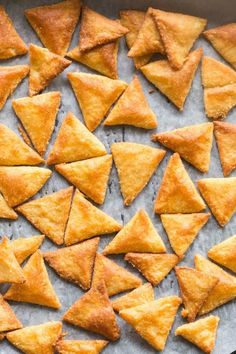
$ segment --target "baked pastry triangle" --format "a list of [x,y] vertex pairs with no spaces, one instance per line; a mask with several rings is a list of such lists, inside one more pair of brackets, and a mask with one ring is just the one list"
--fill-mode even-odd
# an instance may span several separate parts
[[3,237],[0,244],[0,284],[3,283],[24,283],[26,279],[24,275],[23,271],[18,263],[12,250],[9,242],[7,237]]
[[0,166],[6,165],[10,166],[15,165],[36,165],[42,163],[43,159],[33,150],[24,142],[10,129],[6,126],[0,123]]
[[[0,95],[0,110],[2,109],[6,102],[9,96],[13,95],[12,94],[23,79],[28,75],[29,71],[29,66],[27,65],[16,65],[14,66],[1,66],[0,69],[0,78],[1,82]],[[0,14],[1,12],[1,6],[0,8]],[[1,26],[1,21],[0,23],[0,28]],[[1,14],[0,17],[1,19]],[[0,42],[1,44],[1,39]]]
[[72,63],[68,60],[60,56],[49,51],[48,49],[37,46],[33,44],[30,44],[29,51],[30,64],[29,85],[29,96],[33,96],[39,93],[47,87],[53,79],[61,73],[67,67]]
[[[10,207],[14,207],[22,203],[37,193],[44,185],[50,177],[52,173],[49,169],[41,168],[38,167],[22,166],[13,167],[9,166],[0,166],[0,191],[7,203]],[[14,185],[14,189],[12,188]]]
[[144,20],[141,26],[139,24],[139,31],[137,36],[128,54],[129,57],[135,57],[139,58],[145,55],[149,55],[155,53],[160,53],[164,54],[164,48],[159,31],[156,25],[152,14],[154,9],[148,8],[147,12],[146,12]]
[[113,80],[109,78],[103,76],[90,74],[79,72],[72,73],[68,73],[67,76],[71,84],[76,97],[80,106],[84,119],[87,128],[91,131],[95,130],[104,118],[112,105],[118,98],[126,88],[128,85],[124,82],[120,80]]
[[100,334],[112,341],[119,339],[120,335],[120,330],[116,321],[116,318],[109,299],[104,281],[102,281],[98,286],[93,287],[72,305],[67,311],[64,315],[63,320],[69,323],[82,328],[86,330]]
[[154,85],[181,111],[182,111],[187,97],[191,88],[192,82],[199,63],[201,59],[202,55],[202,49],[200,48],[190,53],[183,66],[180,70],[176,71],[172,68],[167,60],[160,60],[153,62],[141,67],[141,71],[150,82]]
[[112,20],[94,11],[87,6],[83,6],[81,23],[80,34],[79,49],[83,52],[87,51],[91,49],[100,45],[106,44],[115,40],[121,37],[126,34],[129,30],[120,24],[118,21]]
[[22,237],[20,237],[10,242],[10,246],[19,264],[21,264],[31,255],[36,252],[43,242],[45,237],[44,235],[36,235],[38,236],[26,237],[28,238]]
[[236,178],[234,177],[228,178],[209,178],[198,180],[198,187],[204,199],[208,205],[219,224],[223,227],[228,223],[234,214],[236,210]]
[[141,128],[148,129],[153,129],[157,127],[157,123],[155,114],[151,109],[147,100],[145,96],[140,82],[136,75],[133,79],[123,94],[113,108],[104,122],[104,125],[110,125],[108,126],[118,125],[130,125]]
[[181,258],[185,257],[185,253],[193,242],[202,228],[207,222],[210,216],[210,213],[193,213],[191,214],[162,214],[161,219],[163,226],[167,234],[172,248],[177,255]]
[[6,219],[10,219],[15,220],[19,217],[18,216],[13,209],[8,206],[5,200],[1,194],[0,195],[0,218]]
[[56,350],[58,354],[84,354],[88,353],[94,354],[98,354],[102,352],[109,342],[104,340],[61,340],[57,343],[56,348]]
[[209,168],[213,136],[213,123],[204,123],[202,124],[192,125],[170,131],[165,132],[156,134],[152,136],[152,140],[159,142],[168,148],[174,151],[179,153],[180,156],[202,172],[208,172]]
[[93,157],[101,156],[107,154],[104,145],[75,117],[72,113],[68,113],[61,125],[59,132],[52,148],[48,157],[47,164],[57,164],[65,162],[70,162],[87,159]]
[[0,34],[1,32],[0,39],[0,59],[6,59],[14,57],[19,55],[23,55],[27,53],[27,48],[25,44],[21,38],[16,31],[13,24],[11,20],[8,16],[3,6],[0,6]]
[[50,5],[46,5],[33,8],[25,10],[25,15],[27,19],[39,37],[41,41],[47,49],[59,55],[64,56],[66,53],[69,46],[76,26],[79,19],[81,5],[79,0],[68,0]]
[[147,213],[141,208],[113,239],[104,249],[103,254],[115,254],[133,252],[144,252],[159,253],[166,252],[165,246],[161,238],[154,227]]
[[10,287],[4,295],[4,299],[13,301],[31,303],[35,304],[54,308],[59,309],[61,305],[59,300],[55,292],[49,279],[48,275],[43,259],[41,252],[38,250],[30,257],[27,263],[24,267],[23,270],[25,281],[23,284],[15,284]]
[[167,12],[159,10],[153,10],[152,14],[157,26],[170,64],[173,69],[177,70],[181,69],[188,56],[189,52],[192,47],[194,43],[206,26],[207,21],[208,20],[184,14],[178,13]]
[[218,148],[221,163],[223,171],[223,173],[225,177],[229,175],[236,167],[236,124],[234,124],[223,122],[214,122],[214,132]]
[[48,251],[43,253],[44,258],[51,267],[63,278],[67,280],[75,283],[82,287],[85,290],[89,289],[90,287],[96,253],[99,241],[99,238],[93,238],[95,239],[88,240],[73,246],[61,248],[54,251]]
[[236,69],[236,56],[235,51],[236,45],[236,41],[235,37],[236,33],[236,23],[231,23],[225,25],[214,28],[208,30],[203,33],[204,35],[223,58],[227,61]]
[[142,337],[152,346],[157,350],[163,350],[165,346],[167,339],[175,318],[178,308],[181,303],[181,299],[176,296],[169,296],[144,304],[134,307],[123,310],[119,312],[120,316],[134,328],[138,333]]
[[99,284],[103,280],[104,280],[107,290],[109,297],[116,294],[139,287],[142,283],[141,279],[136,276],[130,272],[113,261],[106,257],[101,254],[97,253],[94,268],[93,278],[92,285],[95,286]]
[[[142,26],[145,19],[145,13],[144,11],[132,10],[124,10],[120,11],[120,23],[130,31],[125,35],[127,45],[130,50],[133,45],[134,45],[135,41],[136,40],[141,27]],[[147,55],[136,57],[133,58],[134,64],[137,70],[138,69],[150,61],[152,54],[147,54]],[[150,43],[148,40],[148,44]]]
[[165,151],[160,149],[156,149],[146,145],[128,142],[121,142],[119,143],[112,144],[111,149],[115,164],[117,169],[120,182],[120,186],[122,195],[124,199],[124,203],[126,206],[130,205],[137,196],[144,188],[148,183],[150,179],[164,157],[166,153]]
[[118,312],[122,310],[134,307],[143,304],[150,302],[154,300],[154,290],[150,283],[144,283],[146,284],[140,286],[132,291],[112,301],[112,305],[114,310]]
[[219,87],[236,83],[236,73],[233,69],[221,62],[211,57],[205,56],[204,55],[202,62],[202,68],[201,72],[202,78],[202,83],[205,89],[206,88],[210,88]]
[[218,278],[213,275],[208,275],[201,271],[197,270],[193,268],[187,267],[181,266],[183,267],[176,267],[176,274],[180,289],[181,295],[183,302],[185,308],[182,311],[182,316],[187,318],[188,322],[194,321],[199,311],[209,295],[214,289],[218,282]]
[[166,168],[155,202],[154,208],[156,213],[158,214],[195,213],[205,209],[205,205],[203,201],[197,191],[186,170],[185,169],[183,164],[178,153],[174,153],[171,157]]
[[78,46],[73,49],[67,53],[67,57],[80,63],[104,75],[113,79],[118,79],[117,56],[118,56],[119,40],[94,48],[86,52],[81,52]]
[[50,239],[50,240],[59,245],[63,244],[65,230],[67,222],[69,215],[73,191],[73,187],[68,187],[68,188],[60,190],[59,191],[41,198],[33,200],[18,207],[17,210],[38,229]]
[[236,260],[235,256],[236,252],[236,235],[233,236],[212,247],[208,252],[208,257],[214,261],[215,262],[233,271],[234,272],[236,272]]
[[56,171],[63,175],[64,177],[84,194],[98,204],[103,204],[105,199],[108,181],[112,165],[112,155],[105,155],[100,157],[91,158],[87,160],[79,161],[66,164],[60,164],[55,166]]
[[15,112],[22,124],[36,150],[38,151],[40,155],[44,155],[49,141],[53,132],[56,118],[60,103],[61,99],[61,92],[51,92],[43,94],[32,97],[26,97],[17,99],[12,101],[12,105]]
[[77,243],[95,236],[100,235],[107,234],[119,231],[122,226],[116,221],[111,217],[105,213],[101,210],[97,208],[83,197],[78,190],[75,193],[73,200],[65,234],[65,244],[68,246]]
[[62,322],[49,322],[42,324],[28,327],[8,333],[7,334],[7,338],[10,343],[26,354],[35,354],[33,353],[42,354],[53,354],[57,342],[62,335]]
[[195,255],[194,260],[196,269],[204,273],[209,276],[213,276],[217,278],[218,282],[207,298],[200,310],[198,315],[203,315],[228,302],[236,298],[236,277],[233,276],[224,271],[223,269],[218,266],[200,255]]
[[4,332],[15,330],[23,327],[21,323],[16,316],[9,304],[3,299],[2,295],[0,295],[0,319],[1,317],[0,326],[0,332]]
[[207,353],[211,353],[215,345],[216,335],[218,325],[220,318],[217,316],[209,316],[199,320],[192,323],[182,325],[176,329],[175,334],[181,336],[195,345],[200,348],[203,352]]

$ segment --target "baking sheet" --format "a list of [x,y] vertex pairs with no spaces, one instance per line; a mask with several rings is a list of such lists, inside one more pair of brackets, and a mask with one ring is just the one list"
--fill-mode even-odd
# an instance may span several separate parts
[[[208,28],[229,22],[235,21],[236,5],[235,0],[191,0],[162,0],[158,1],[140,0],[85,0],[87,5],[109,17],[116,18],[120,9],[139,9],[144,10],[149,6],[157,7],[164,10],[181,12],[208,18]],[[149,90],[153,88],[139,72],[138,74],[152,108],[158,117],[158,131],[161,132],[192,124],[202,123],[208,121],[204,114],[203,103],[203,95],[200,78],[200,72],[198,68],[191,92],[186,102],[184,110],[181,114],[158,90],[149,95]],[[171,252],[167,237],[158,216],[153,214],[153,202],[160,184],[167,162],[171,155],[169,151],[148,185],[130,207],[124,208],[119,188],[116,170],[113,165],[110,181],[105,204],[100,208],[121,222],[126,224],[139,208],[143,208],[147,211],[170,252]],[[80,288],[59,278],[51,268],[47,267],[52,284],[60,299],[62,306],[59,311],[43,307],[20,303],[10,303],[24,326],[28,326],[54,320],[60,320],[65,311],[83,294]],[[208,249],[215,244],[235,234],[236,217],[222,230],[212,216],[200,233],[181,264],[193,267],[193,258],[196,252],[206,256]],[[236,302],[231,302],[212,312],[220,317],[220,322],[214,354],[228,354],[236,349]],[[81,112],[66,77],[66,73],[72,71],[92,72],[83,65],[74,62],[59,77],[55,79],[45,92],[55,90],[62,91],[62,102],[50,146],[54,141],[62,121],[68,111],[72,111],[78,118],[82,120]],[[54,2],[46,0],[24,0],[18,1],[0,0],[0,4],[5,6],[17,29],[27,44],[31,42],[41,46],[40,41],[23,16],[24,9]],[[116,354],[125,353],[155,353],[154,349],[150,346],[127,324],[117,316],[122,335],[118,342],[111,344],[104,350],[104,354],[112,353]],[[150,141],[151,132],[131,127],[105,127],[101,126],[96,130],[95,135],[102,140],[108,150],[112,143],[122,141],[129,141],[158,146]],[[175,328],[184,323],[179,312],[167,342],[164,354],[198,354],[199,350],[179,337],[174,337]],[[14,239],[23,236],[39,234],[21,215],[17,221],[0,221],[0,236],[5,234]],[[223,177],[222,172],[215,141],[214,140],[209,173],[204,175],[199,172],[188,164],[183,162],[194,182],[203,177]],[[131,60],[126,56],[127,50],[124,39],[120,41],[119,60],[119,74],[121,79],[130,82],[135,70]],[[157,298],[174,294],[178,294],[178,287],[174,272],[170,273],[167,277],[154,291]],[[68,183],[58,174],[54,172],[52,177],[38,194],[33,198],[38,198],[66,187]],[[18,121],[11,107],[11,98],[0,113],[0,121],[18,133],[17,128]],[[83,339],[100,338],[93,334],[63,323],[63,330],[69,333],[67,338],[76,339]],[[200,38],[194,47],[203,47],[205,54],[220,59],[212,47],[204,40]],[[27,96],[28,83],[26,79],[16,90],[12,98],[17,98]],[[1,62],[1,65],[16,65],[28,62],[28,55]],[[0,345],[0,354],[10,354],[19,352],[4,340]],[[132,272],[136,272],[118,256],[112,258]],[[74,48],[77,44],[79,36],[79,28],[76,29],[70,48]],[[102,250],[111,238],[103,235],[98,249]],[[42,249],[47,250],[56,248],[49,240],[45,240]],[[227,122],[235,122],[235,109],[227,117]],[[2,293],[5,287],[0,287]],[[236,176],[235,171],[231,176]]]

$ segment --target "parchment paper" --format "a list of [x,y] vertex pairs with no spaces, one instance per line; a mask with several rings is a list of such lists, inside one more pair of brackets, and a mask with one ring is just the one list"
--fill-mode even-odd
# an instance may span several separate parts
[[[176,11],[208,18],[208,28],[235,21],[236,5],[235,0],[162,0],[158,1],[142,0],[86,0],[86,4],[109,17],[116,18],[120,9],[145,9],[149,6],[158,7],[163,10]],[[185,105],[184,110],[181,114],[160,92],[148,93],[153,87],[139,72],[138,74],[151,106],[158,118],[158,131],[160,132],[197,123],[207,122],[203,107],[203,94],[200,78],[200,70],[198,69],[190,94]],[[170,252],[171,252],[167,237],[158,216],[153,214],[153,202],[158,189],[168,160],[171,155],[169,151],[148,185],[130,207],[124,208],[120,193],[117,175],[114,165],[110,178],[106,200],[101,209],[108,213],[122,223],[127,223],[137,210],[142,207],[147,211]],[[43,307],[20,303],[10,303],[25,327],[54,320],[60,320],[65,312],[83,293],[80,288],[59,278],[51,268],[47,267],[52,284],[60,299],[62,306],[59,311]],[[235,234],[236,216],[222,230],[212,216],[200,233],[181,264],[193,267],[193,258],[196,253],[206,256],[207,250],[215,244]],[[66,73],[75,71],[92,72],[83,65],[74,62],[60,76],[53,81],[46,91],[58,90],[62,92],[62,102],[50,146],[54,141],[62,121],[68,111],[72,111],[78,118],[82,120],[81,112],[66,77]],[[231,302],[212,312],[221,317],[214,354],[228,354],[236,349],[236,302]],[[11,0],[1,0],[0,4],[5,6],[17,29],[27,44],[31,42],[41,46],[40,41],[23,16],[24,9],[53,2],[49,0]],[[152,353],[156,352],[132,328],[117,316],[121,329],[121,338],[118,342],[111,344],[104,350],[104,354],[139,353]],[[108,150],[112,143],[122,141],[129,141],[158,146],[150,141],[151,132],[131,127],[115,127],[105,128],[101,125],[95,132],[96,136],[102,140]],[[167,342],[164,354],[198,354],[199,350],[179,337],[174,337],[175,328],[184,323],[179,312]],[[13,239],[23,236],[39,234],[21,215],[17,221],[0,221],[0,235],[6,234]],[[215,141],[214,140],[209,173],[204,175],[199,172],[188,164],[183,162],[194,182],[203,177],[223,177],[222,172]],[[120,42],[119,59],[119,74],[121,79],[130,82],[135,71],[132,61],[126,56],[127,50],[124,38]],[[156,298],[174,294],[178,294],[178,285],[173,271],[155,290]],[[53,176],[34,198],[38,198],[68,186],[67,182],[54,171]],[[9,99],[0,114],[0,122],[5,124],[17,133],[17,119],[11,107],[11,99]],[[100,338],[93,334],[63,323],[63,330],[68,332],[67,338],[76,339]],[[218,55],[210,45],[203,39],[199,39],[194,47],[204,47],[204,54],[220,59]],[[16,98],[27,96],[28,83],[25,79],[11,98]],[[0,65],[12,65],[28,63],[28,56],[23,56],[6,61],[2,61]],[[4,340],[0,345],[0,354],[11,354],[19,352]],[[112,258],[132,272],[136,272],[119,256]],[[99,248],[101,251],[112,237],[102,235]],[[70,48],[77,46],[79,35],[79,28],[76,29]],[[45,240],[42,249],[47,250],[56,248],[49,240]],[[236,123],[235,118],[236,114],[234,109],[227,117],[226,121]],[[235,171],[231,176],[236,176]],[[4,286],[0,290],[4,292]]]

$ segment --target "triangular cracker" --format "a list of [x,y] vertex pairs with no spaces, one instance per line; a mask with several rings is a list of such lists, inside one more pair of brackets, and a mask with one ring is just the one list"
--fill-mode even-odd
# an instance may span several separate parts
[[128,142],[119,142],[121,143],[116,143],[111,146],[111,149],[115,164],[117,169],[120,182],[120,187],[122,195],[124,199],[124,204],[127,206],[131,204],[132,202],[144,188],[148,183],[153,174],[160,163],[164,157],[166,152],[163,150],[154,148],[146,145]]
[[156,213],[159,214],[194,213],[199,212],[205,209],[205,205],[202,199],[198,193],[193,183],[183,165],[178,153],[174,153],[171,157],[166,168],[155,202],[154,208]]
[[107,292],[104,281],[102,281],[99,285],[93,287],[72,305],[67,311],[64,315],[63,320],[72,324],[80,327],[86,330],[100,334],[112,341],[117,340],[120,336],[120,331],[116,319],[115,314],[112,308]]
[[54,128],[56,117],[59,107],[61,99],[61,92],[50,92],[48,93],[42,94],[31,98],[29,97],[20,98],[12,101],[12,105],[16,114],[20,120],[25,130],[29,136],[33,145],[38,152],[42,155],[45,153],[46,149]]
[[167,234],[172,248],[177,255],[181,258],[183,258],[186,252],[197,236],[202,227],[206,224],[210,216],[210,213],[194,213],[190,214],[165,214],[161,215],[161,220],[165,230]]
[[202,83],[204,87],[204,88],[208,88],[219,87],[227,85],[236,83],[236,72],[228,66],[221,62],[211,57],[204,56],[202,62],[202,69],[201,73],[202,77]]
[[126,253],[125,260],[132,264],[149,282],[155,286],[157,286],[169,273],[177,264],[179,262],[179,258],[174,254],[160,254],[138,253]]
[[98,204],[103,204],[105,199],[108,181],[112,165],[112,155],[104,155],[104,156],[92,158],[87,160],[79,161],[66,164],[60,164],[55,166],[56,171],[63,175],[64,177],[84,194]]
[[[134,45],[135,41],[136,40],[141,27],[142,26],[145,19],[145,13],[144,11],[132,10],[123,10],[121,11],[120,12],[120,18],[121,24],[127,28],[128,28],[129,32],[125,35],[127,45],[130,50],[133,45]],[[147,54],[147,55],[136,57],[133,58],[135,67],[138,69],[142,66],[148,63],[151,58],[152,54]],[[150,36],[149,38],[149,42],[148,40],[147,45],[149,45],[150,41]],[[153,30],[156,30],[155,26]],[[150,15],[149,18],[150,20]]]
[[57,341],[59,340],[62,334],[62,322],[48,322],[43,324],[28,327],[8,333],[7,338],[10,343],[15,346],[25,354],[53,354],[54,352]]
[[[0,166],[0,191],[7,203],[10,207],[14,207],[22,203],[37,193],[44,185],[50,177],[52,173],[49,169],[41,168],[37,167],[23,166],[12,167],[8,166]],[[12,188],[14,185],[14,189]]]
[[72,113],[68,113],[63,122],[61,126],[56,139],[48,157],[47,164],[56,164],[66,162],[70,162],[87,159],[93,157],[101,156],[107,154],[104,145],[75,117]]
[[134,275],[124,268],[120,266],[116,263],[101,254],[97,254],[94,267],[93,280],[92,284],[95,286],[99,284],[103,279],[107,288],[108,296],[110,296],[129,290],[139,287],[142,283],[141,279]]
[[74,244],[98,235],[109,234],[120,230],[122,226],[111,217],[105,213],[101,210],[97,208],[83,197],[78,190],[75,193],[71,208],[70,215],[68,220],[67,227],[65,233],[65,244],[68,245]]
[[118,71],[117,58],[118,54],[119,40],[94,48],[87,52],[81,52],[79,49],[79,45],[67,53],[67,57],[85,65],[90,68],[100,73],[113,79],[118,79]]
[[234,272],[236,272],[236,235],[233,236],[218,244],[212,247],[208,252],[208,257],[210,258],[217,263],[233,271]]
[[72,197],[73,189],[72,187],[68,187],[52,194],[43,197],[29,202],[22,205],[16,209],[22,214],[38,229],[55,243],[59,245],[63,244],[64,233],[69,215],[70,208]]
[[229,175],[236,167],[236,124],[234,124],[223,122],[214,122],[214,132],[218,148],[221,163],[223,171],[223,173],[225,177]]
[[165,346],[167,339],[175,318],[178,308],[181,303],[181,299],[176,296],[170,296],[155,300],[151,302],[127,309],[120,311],[120,316],[127,322],[152,346],[157,350],[163,350]]
[[[29,66],[27,65],[17,65],[15,66],[1,66],[0,69],[0,78],[1,82],[0,95],[0,110],[2,109],[6,102],[9,96],[13,95],[12,94],[23,79],[28,75],[29,71]],[[1,11],[1,6],[0,8],[0,13]]]
[[151,109],[147,100],[145,96],[140,82],[136,74],[133,79],[125,91],[109,114],[105,121],[104,120],[104,125],[112,126],[115,125],[129,125],[141,128],[148,129],[153,129],[157,127],[157,123],[155,114]]
[[24,283],[26,279],[24,275],[23,271],[20,266],[16,259],[12,249],[11,248],[10,243],[6,237],[3,237],[0,244],[0,283],[18,283],[16,284]]
[[18,217],[18,216],[13,209],[8,206],[5,200],[1,194],[0,195],[0,218],[16,220]]
[[141,208],[132,218],[114,238],[104,249],[103,254],[115,254],[133,252],[144,252],[159,253],[166,252],[165,246],[161,238],[154,227],[147,213]]
[[236,298],[236,277],[233,276],[224,271],[224,270],[215,264],[210,261],[199,255],[196,255],[194,259],[196,269],[210,276],[215,276],[218,280],[218,284],[214,288],[206,300],[199,312],[200,315],[207,313],[224,304]]
[[1,32],[0,39],[0,59],[6,59],[14,57],[19,55],[23,55],[27,53],[27,48],[25,44],[21,38],[16,31],[13,24],[11,20],[8,16],[3,6],[0,6],[0,34]]
[[221,87],[208,88],[204,89],[204,98],[205,112],[208,118],[215,119],[224,119],[227,115],[231,109],[233,109],[236,105],[236,84],[230,84],[232,85],[228,85]]
[[159,142],[168,148],[174,151],[179,153],[180,156],[202,172],[208,172],[209,168],[213,136],[213,123],[204,123],[202,124],[192,125],[161,133],[152,136],[152,140]]
[[231,23],[225,25],[214,28],[208,30],[203,33],[204,35],[210,42],[213,46],[220,54],[223,58],[227,61],[236,69],[236,55],[235,51],[236,47],[236,23]]
[[129,30],[120,24],[118,21],[112,20],[94,11],[87,6],[83,6],[81,25],[80,32],[80,36],[79,47],[82,52],[87,51],[100,45],[102,45],[113,41],[128,33]]
[[0,326],[0,332],[4,332],[15,330],[23,327],[21,323],[16,316],[12,309],[7,302],[3,299],[2,295],[0,295],[0,319],[1,317]]
[[181,69],[184,63],[187,58],[188,54],[194,43],[206,26],[207,20],[200,18],[179,13],[175,13],[158,10],[153,10],[152,14],[156,23],[161,36],[162,41],[170,64],[173,69],[177,70]]
[[59,55],[64,56],[69,46],[77,23],[79,19],[81,6],[80,4],[80,0],[67,0],[54,4],[41,6],[25,10],[25,15],[26,17],[44,45],[48,49],[53,52]]
[[217,284],[218,283],[218,279],[212,275],[208,275],[200,271],[193,268],[187,267],[181,266],[183,267],[176,267],[176,274],[180,289],[182,299],[185,307],[182,311],[182,316],[188,318],[186,319],[190,322],[194,321],[200,309],[206,300],[208,296]]
[[198,187],[204,199],[208,205],[218,222],[222,227],[226,225],[230,220],[234,214],[236,210],[236,177],[227,178],[209,178],[198,180]]
[[176,71],[172,68],[167,60],[160,60],[147,64],[140,69],[147,79],[154,85],[181,111],[182,111],[187,97],[191,88],[192,82],[199,63],[201,59],[202,53],[202,49],[197,49],[189,54],[189,55],[183,66],[180,70]]
[[36,165],[42,163],[43,159],[33,150],[25,143],[10,129],[6,126],[0,123],[0,165],[6,165],[10,166],[15,165]]
[[107,346],[108,342],[109,341],[99,340],[61,340],[57,343],[56,348],[57,354],[97,354],[101,353],[103,349]]
[[73,246],[62,248],[52,251],[44,252],[43,255],[44,258],[53,269],[63,278],[69,281],[73,282],[77,284],[86,290],[90,288],[90,286],[96,253],[99,241],[99,238],[93,238],[95,239],[88,240]]
[[31,43],[29,49],[30,64],[29,87],[29,96],[33,96],[39,93],[47,87],[53,79],[61,73],[67,67],[72,63],[68,60],[60,56],[49,51],[48,49],[37,46]]
[[154,290],[151,284],[149,283],[144,283],[146,284],[142,285],[136,289],[112,301],[112,305],[114,310],[118,312],[122,310],[134,307],[143,304],[150,302],[154,300]]
[[145,55],[149,55],[155,53],[160,53],[164,54],[164,47],[160,35],[159,31],[156,25],[152,14],[154,9],[150,8],[149,7],[145,15],[145,18],[142,24],[139,28],[139,31],[137,37],[134,42],[128,54],[129,57],[135,57],[139,58]]
[[23,268],[24,276],[26,280],[24,284],[16,284],[12,285],[4,295],[4,299],[20,302],[26,302],[59,309],[61,305],[59,300],[53,288],[48,275],[43,259],[42,255],[40,251],[36,251],[30,258],[27,263]]
[[87,128],[91,131],[95,130],[103,119],[112,105],[118,98],[126,88],[128,85],[124,82],[120,80],[113,80],[109,78],[103,76],[78,72],[68,73],[67,76],[71,84],[76,97],[79,103],[84,119]]
[[28,238],[22,237],[18,238],[10,242],[10,246],[19,264],[23,263],[26,259],[27,258],[35,252],[36,252],[43,242],[45,237],[44,235],[36,235],[38,236],[26,237]]
[[192,323],[182,325],[175,330],[175,335],[179,335],[192,343],[198,347],[204,352],[210,354],[214,348],[215,344],[216,336],[217,329],[220,318],[216,316],[210,316],[205,318],[204,318]]

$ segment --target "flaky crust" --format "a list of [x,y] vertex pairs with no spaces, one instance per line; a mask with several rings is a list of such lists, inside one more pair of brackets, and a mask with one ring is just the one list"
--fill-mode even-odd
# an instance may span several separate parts
[[10,219],[15,220],[19,217],[18,216],[13,209],[8,206],[5,200],[1,194],[0,195],[0,218],[6,219]]
[[120,336],[120,331],[116,319],[115,314],[112,308],[107,292],[104,281],[102,281],[99,285],[93,287],[71,306],[64,315],[63,320],[72,324],[80,327],[89,331],[97,333],[102,335],[112,341],[117,340]]
[[205,89],[206,88],[221,87],[227,85],[236,83],[236,72],[228,66],[211,57],[204,56],[202,62],[202,68],[201,72],[202,78],[202,83]]
[[192,213],[199,212],[205,209],[205,205],[202,199],[195,188],[193,183],[183,165],[178,153],[174,153],[171,157],[165,171],[154,205],[154,209],[157,214],[161,214]]
[[65,279],[81,286],[84,290],[88,290],[90,287],[96,253],[99,241],[99,238],[94,238],[94,239],[82,242],[77,245],[62,248],[52,251],[44,252],[43,255],[44,258],[47,262],[61,277]]
[[48,275],[43,259],[42,255],[40,251],[36,251],[30,258],[27,263],[23,269],[25,280],[24,284],[16,284],[12,285],[4,295],[4,299],[9,300],[20,302],[26,302],[54,308],[59,309],[61,305],[59,300],[55,292],[49,279]]
[[[1,317],[0,326],[0,332],[4,332],[15,330],[23,327],[21,323],[18,319],[8,303],[3,299],[2,295],[0,295],[0,319]],[[1,337],[1,333],[0,334]]]
[[84,198],[78,190],[75,193],[73,200],[65,234],[65,245],[71,245],[77,243],[95,236],[100,235],[112,233],[120,230],[122,226],[111,217],[96,207]]
[[167,339],[175,318],[178,308],[181,303],[181,299],[176,296],[171,296],[158,299],[148,303],[120,311],[120,316],[126,321],[152,346],[157,350],[163,350],[165,346]]
[[68,187],[70,188],[63,189],[50,195],[47,195],[41,198],[33,200],[18,207],[17,210],[22,214],[38,229],[55,243],[59,245],[63,244],[64,237],[64,233],[69,215],[73,191],[73,187]]
[[167,60],[159,60],[148,64],[142,67],[141,70],[145,77],[161,91],[164,95],[168,97],[171,102],[181,111],[182,111],[187,97],[191,88],[192,82],[199,63],[201,59],[202,55],[202,49],[200,48],[190,53],[182,68],[180,70],[176,71],[172,68]]
[[231,237],[220,243],[219,243],[211,248],[208,252],[208,257],[212,259],[215,262],[233,271],[234,272],[236,272],[236,235],[235,235]]
[[57,353],[62,354],[67,354],[71,353],[71,354],[75,353],[82,354],[97,354],[101,353],[103,349],[107,346],[109,342],[104,340],[61,340],[56,344],[56,349]]
[[111,149],[114,161],[118,172],[120,183],[120,187],[124,202],[126,206],[131,204],[133,201],[144,188],[148,183],[152,176],[154,172],[164,157],[166,152],[160,149],[156,149],[146,145],[128,142],[121,142],[119,143],[112,144]]
[[232,85],[227,85],[222,87],[206,88],[204,91],[204,98],[205,112],[208,117],[209,118],[214,120],[223,119],[225,118],[231,109],[235,107],[236,103],[236,84],[230,84]]
[[45,237],[44,235],[35,235],[37,236],[27,237],[20,237],[10,242],[10,246],[19,264],[21,264],[31,255],[36,252],[43,242]]
[[147,213],[142,209],[140,209],[105,248],[102,254],[116,254],[132,252],[144,252],[159,253],[166,252],[165,246],[161,238],[154,227]]
[[124,81],[118,80],[114,80],[103,76],[78,72],[68,73],[67,76],[71,84],[76,97],[80,106],[84,119],[87,128],[91,131],[95,130],[101,122],[104,119],[110,108],[128,86]]

